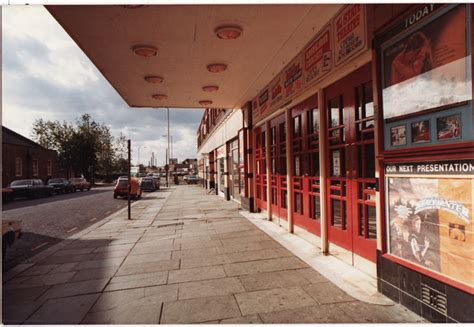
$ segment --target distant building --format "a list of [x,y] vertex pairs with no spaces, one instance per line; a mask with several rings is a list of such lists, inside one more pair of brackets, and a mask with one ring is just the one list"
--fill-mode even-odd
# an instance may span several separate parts
[[36,179],[42,179],[45,183],[49,178],[58,176],[57,155],[55,151],[47,149],[27,138],[3,126],[2,127],[2,186],[4,187],[14,180],[35,178]]

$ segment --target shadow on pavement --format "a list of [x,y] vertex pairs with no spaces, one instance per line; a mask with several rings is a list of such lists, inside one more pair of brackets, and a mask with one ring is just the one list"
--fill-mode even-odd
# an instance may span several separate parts
[[16,199],[12,202],[7,204],[3,204],[2,211],[5,211],[15,209],[42,204],[50,203],[58,201],[68,200],[101,193],[107,192],[111,192],[111,188],[100,188],[96,189],[92,189],[89,191],[78,191],[71,193],[54,195],[51,197],[40,198],[36,199],[32,199],[22,198]]
[[20,238],[15,241],[12,247],[7,249],[6,255],[2,267],[2,272],[5,272],[29,258],[45,250],[53,245],[58,243],[64,239],[56,238],[44,235],[27,232],[23,232]]
[[101,239],[76,240],[43,258],[38,258],[38,262],[19,273],[3,284],[2,291],[3,300],[2,307],[2,323],[7,324],[78,324],[82,322],[86,315],[99,298],[104,289],[119,268],[125,256],[117,251],[111,251],[110,245],[126,247],[130,245],[124,239],[100,238]]

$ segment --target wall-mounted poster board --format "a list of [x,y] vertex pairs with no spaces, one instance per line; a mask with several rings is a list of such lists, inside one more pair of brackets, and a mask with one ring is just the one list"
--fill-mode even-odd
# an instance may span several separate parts
[[392,30],[382,36],[384,40],[380,48],[382,91],[382,108],[384,123],[385,149],[389,150],[397,148],[435,145],[474,139],[472,131],[472,62],[470,50],[471,11],[468,5],[442,5],[428,4],[416,8],[404,18]]
[[451,161],[387,164],[385,168],[387,236],[388,244],[388,253],[410,263],[446,276],[471,287],[474,286],[474,228],[473,219],[474,185],[474,160],[459,160]]

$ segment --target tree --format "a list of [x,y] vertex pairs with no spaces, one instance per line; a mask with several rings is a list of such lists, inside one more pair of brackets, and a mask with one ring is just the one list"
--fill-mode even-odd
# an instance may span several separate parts
[[99,172],[108,178],[117,165],[118,158],[122,158],[122,150],[119,145],[126,139],[121,133],[118,139],[115,139],[107,125],[101,124],[95,122],[89,114],[83,114],[78,120],[77,118],[75,125],[65,122],[61,123],[58,121],[46,121],[42,119],[36,120],[33,125],[33,138],[41,145],[49,149],[55,150],[58,154],[59,166],[65,170],[68,178],[71,170],[77,175],[82,175],[89,179],[93,176],[94,172]]

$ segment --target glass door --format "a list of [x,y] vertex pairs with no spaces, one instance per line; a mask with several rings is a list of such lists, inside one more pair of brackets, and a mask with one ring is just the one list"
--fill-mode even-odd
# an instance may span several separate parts
[[374,139],[374,114],[372,96],[371,70],[369,64],[337,82],[325,90],[327,117],[327,179],[328,233],[329,241],[347,249],[370,260],[375,261],[376,255],[375,198],[375,162]]

